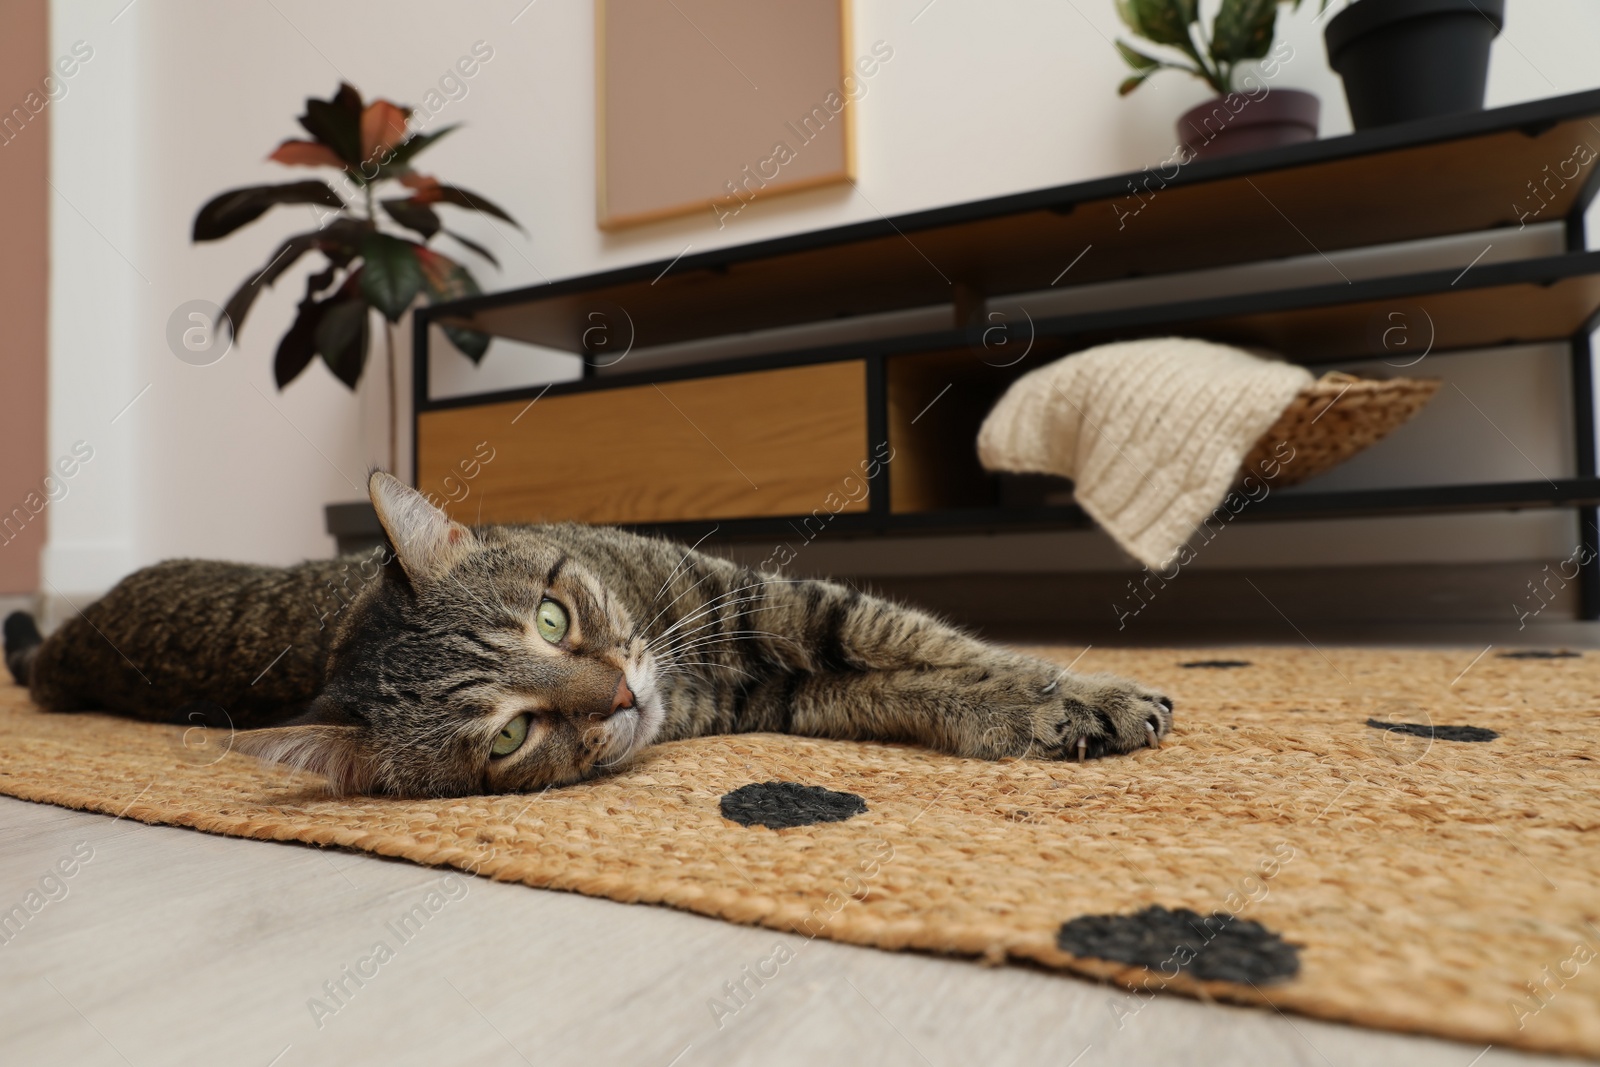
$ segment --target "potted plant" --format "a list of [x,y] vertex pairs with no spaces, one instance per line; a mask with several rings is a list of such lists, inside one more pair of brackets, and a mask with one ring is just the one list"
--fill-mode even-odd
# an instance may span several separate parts
[[1120,17],[1140,40],[1138,45],[1119,40],[1114,45],[1133,71],[1119,86],[1119,95],[1129,94],[1155,72],[1166,69],[1185,71],[1207,83],[1219,95],[1184,114],[1177,122],[1177,133],[1187,159],[1208,158],[1315,140],[1321,105],[1315,95],[1268,84],[1293,53],[1286,44],[1272,50],[1280,1],[1298,8],[1300,0],[1223,0],[1208,31],[1201,22],[1199,0],[1116,0]]
[[[304,204],[320,210],[318,228],[287,237],[266,264],[238,287],[222,310],[235,340],[257,296],[307,253],[320,252],[324,268],[309,275],[296,317],[277,345],[273,372],[280,391],[319,356],[334,376],[353,391],[366,367],[373,310],[382,314],[388,390],[388,469],[396,469],[398,420],[394,336],[397,322],[417,298],[440,302],[481,292],[468,268],[428,245],[441,234],[498,267],[493,255],[479,243],[446,229],[435,207],[442,204],[479,212],[518,226],[511,216],[486,198],[416,171],[414,159],[457,127],[448,125],[430,133],[409,130],[412,110],[381,99],[366,104],[355,88],[343,83],[330,100],[309,98],[299,123],[313,139],[286,139],[268,158],[285,166],[330,168],[336,172],[332,183],[316,179],[232,189],[213,198],[194,217],[192,237],[195,242],[218,240],[261,217],[276,204]],[[488,350],[488,335],[448,325],[443,330],[455,346],[477,364]],[[338,511],[349,511],[351,504],[329,507],[330,534]],[[380,199],[379,188],[402,188],[404,194]]]
[[1357,0],[1334,17],[1323,32],[1330,65],[1341,75],[1354,126],[1358,129],[1483,109],[1490,45],[1504,25],[1505,0]]

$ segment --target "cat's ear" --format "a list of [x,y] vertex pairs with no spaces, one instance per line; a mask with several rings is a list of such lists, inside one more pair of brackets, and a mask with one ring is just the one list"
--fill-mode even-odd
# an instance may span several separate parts
[[317,724],[309,724],[240,731],[233,736],[233,749],[266,762],[321,775],[328,779],[330,789],[337,794],[365,793],[370,791],[374,778],[372,765],[359,727]]
[[407,577],[415,584],[441,575],[479,543],[470,529],[453,521],[418,492],[382,470],[374,470],[369,479],[369,495],[394,553]]

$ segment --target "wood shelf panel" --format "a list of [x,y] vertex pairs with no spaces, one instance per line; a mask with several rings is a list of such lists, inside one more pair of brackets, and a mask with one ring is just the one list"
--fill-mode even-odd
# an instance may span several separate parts
[[898,514],[990,505],[995,497],[991,479],[979,464],[976,453],[976,433],[986,415],[1019,371],[986,364],[970,349],[954,349],[946,351],[893,357],[887,360],[888,433],[895,454],[890,469],[890,512]]
[[[1316,287],[1059,318],[1039,323],[1040,335],[1075,349],[1112,340],[1178,334],[1246,346],[1264,346],[1300,363],[1373,358],[1408,359],[1424,351],[1440,352],[1526,343],[1568,341],[1600,312],[1600,252],[1573,253],[1475,268],[1464,272],[1444,271]],[[1406,333],[1387,337],[1385,332],[1398,324]]]
[[518,400],[424,412],[418,416],[418,486],[438,496],[457,519],[468,522],[523,523],[570,520],[597,523],[632,524],[810,513],[843,500],[840,513],[865,511],[868,500],[859,486],[867,451],[865,363],[844,361],[544,397],[533,403]]

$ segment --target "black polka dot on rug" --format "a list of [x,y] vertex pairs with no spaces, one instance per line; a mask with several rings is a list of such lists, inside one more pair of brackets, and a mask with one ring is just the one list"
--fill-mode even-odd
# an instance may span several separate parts
[[1250,661],[1223,659],[1203,660],[1181,663],[1181,667],[1187,669],[1235,669],[1249,667],[1253,665]]
[[1225,912],[1214,912],[1209,918],[1187,908],[1168,909],[1155,904],[1131,915],[1087,915],[1063,923],[1056,937],[1059,948],[1073,955],[1139,965],[1171,977],[1178,971],[1197,979],[1258,983],[1294,977],[1299,971],[1298,947],[1256,921],[1240,919]]
[[1497,654],[1497,658],[1502,658],[1516,660],[1549,660],[1573,658],[1580,658],[1582,654],[1567,650],[1550,650],[1530,649]]
[[1462,725],[1438,725],[1397,722],[1384,722],[1369,717],[1366,724],[1372,728],[1424,738],[1461,742],[1487,742],[1497,739],[1500,735],[1492,729]]
[[778,829],[845,820],[868,811],[864,799],[856,794],[829,790],[822,787],[790,782],[773,781],[746,785],[725,794],[719,803],[724,817],[746,826],[761,825],[773,829]]

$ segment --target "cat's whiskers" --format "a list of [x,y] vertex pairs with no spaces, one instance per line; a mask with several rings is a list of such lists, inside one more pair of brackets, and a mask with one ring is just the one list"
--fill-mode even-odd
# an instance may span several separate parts
[[[725,591],[710,599],[697,610],[671,626],[659,636],[665,636],[686,623],[700,617],[706,612],[714,609],[730,598],[752,589],[762,588],[769,585],[788,584],[798,584],[802,579],[785,579],[769,577],[764,577],[759,581],[739,586]],[[758,593],[741,599],[737,602],[765,599],[765,593]],[[660,618],[660,614],[645,627],[646,630]],[[680,598],[685,594],[680,594],[673,602]],[[701,584],[697,582],[691,589]]]
[[700,544],[720,529],[720,524],[717,524],[686,551],[679,564],[675,566],[652,600],[652,604],[656,603],[688,561],[691,555],[698,549]]
[[719,616],[681,633],[663,636],[651,644],[651,650],[659,654],[669,652],[686,642],[694,639],[710,630],[714,630],[718,633],[729,632],[718,629],[730,623],[737,624],[752,613],[736,612],[727,616]]
[[681,592],[665,605],[661,609],[641,630],[648,631],[673,605],[713,576],[715,572],[708,572],[686,589]]
[[[721,607],[763,599],[764,594],[757,594],[732,600],[728,600],[737,594],[756,587],[754,584],[729,590],[710,599],[699,607],[669,626],[652,640],[659,641],[674,633],[682,627],[705,616]],[[645,627],[646,631],[660,618],[660,614]],[[670,603],[662,613],[672,606]]]
[[[729,664],[703,660],[681,661],[684,667],[694,666],[724,669],[748,678],[754,678],[747,671]],[[676,672],[686,676],[690,673],[685,671]]]
[[733,651],[741,639],[757,637],[767,637],[779,640],[790,640],[782,636],[762,631],[732,631],[734,632],[706,636],[662,652],[663,657],[675,660],[691,652],[702,652],[715,649],[719,645],[729,646],[725,651]]
[[[695,621],[722,607],[765,600],[766,596],[765,592],[742,597],[729,601],[729,598],[748,590],[763,587],[769,584],[787,584],[799,580],[776,579],[763,579],[763,581],[744,585],[727,591],[713,598],[696,610],[670,626],[652,640],[652,644],[662,641],[688,623]],[[754,613],[742,611],[736,613],[735,617]]]
[[709,623],[685,634],[677,635],[671,643],[653,650],[657,654],[669,654],[698,641],[714,640],[737,636],[764,636],[782,640],[793,640],[788,637],[765,630],[753,629],[718,630],[709,634],[705,633],[718,623]]

